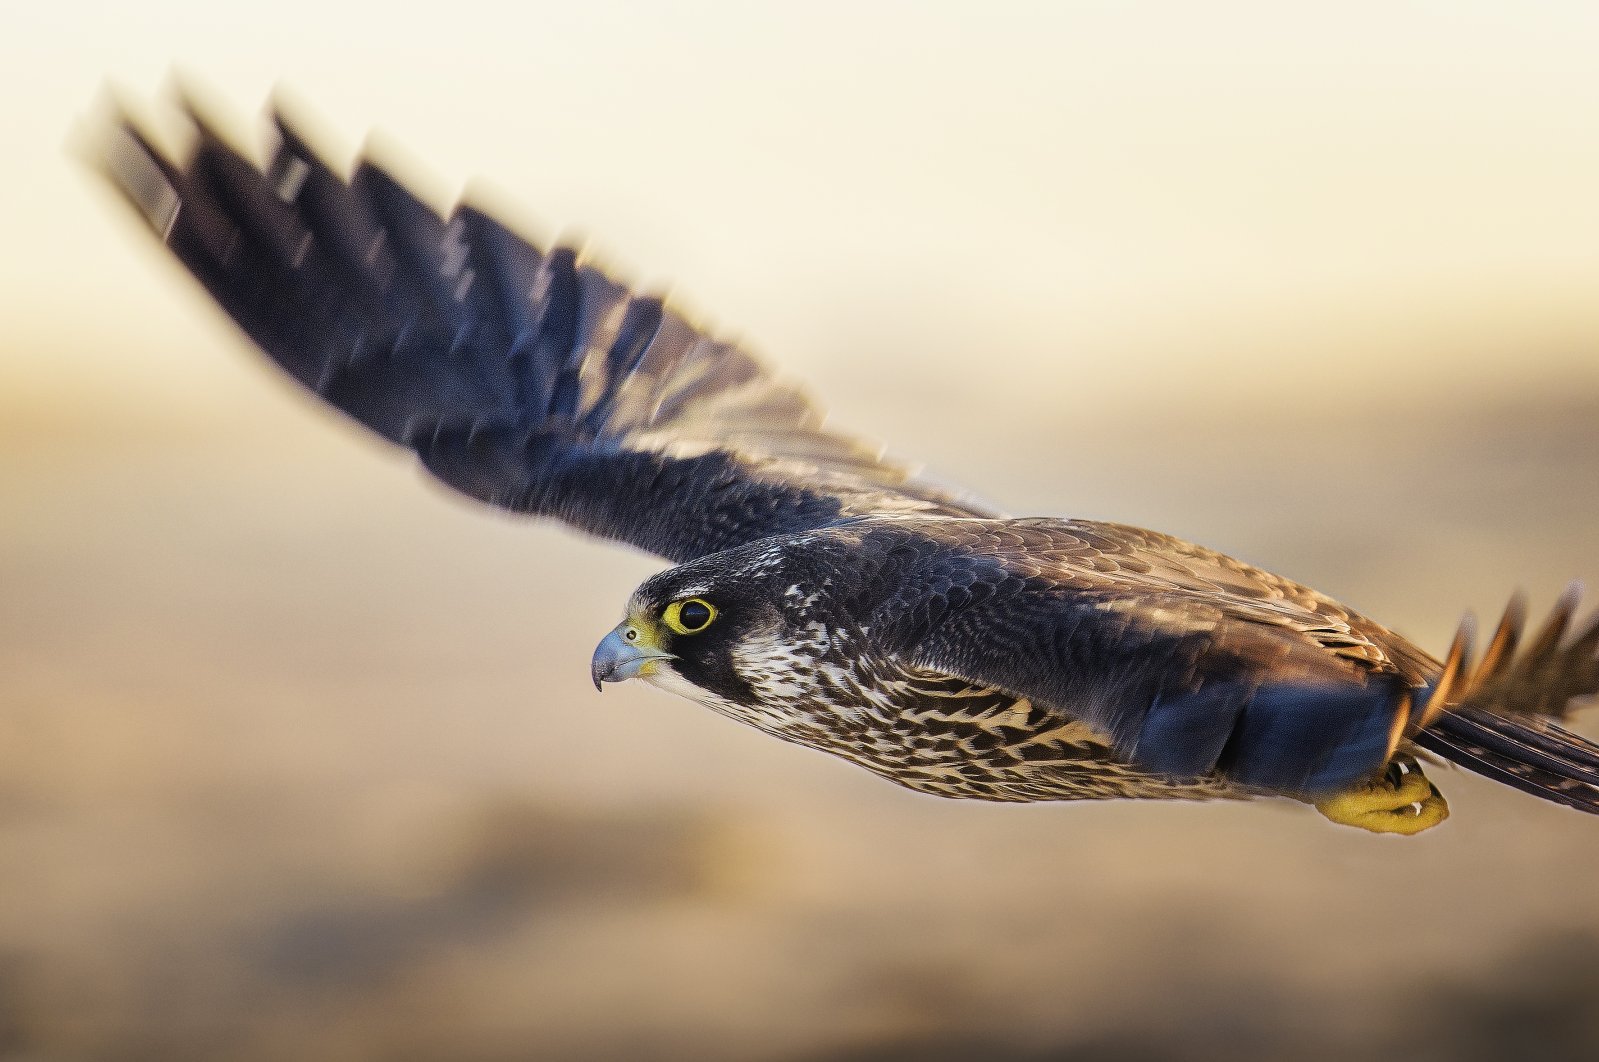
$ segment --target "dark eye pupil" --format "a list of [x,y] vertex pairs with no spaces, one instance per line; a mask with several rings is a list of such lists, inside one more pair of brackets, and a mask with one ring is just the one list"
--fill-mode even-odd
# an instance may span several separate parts
[[704,604],[698,601],[689,601],[682,605],[679,614],[679,621],[686,630],[697,631],[705,627],[711,621],[711,613],[709,608]]

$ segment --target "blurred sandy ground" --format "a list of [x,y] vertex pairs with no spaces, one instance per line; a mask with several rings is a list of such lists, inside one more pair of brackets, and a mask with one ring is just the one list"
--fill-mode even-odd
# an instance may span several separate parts
[[6,7],[0,274],[0,1058],[1329,1058],[1391,1050],[1419,1058],[1594,1058],[1599,1045],[1599,823],[1457,773],[1442,778],[1456,818],[1410,843],[1337,829],[1293,805],[983,807],[922,798],[645,689],[589,689],[587,655],[652,561],[460,503],[275,379],[62,149],[107,74],[145,91],[179,60],[250,114],[282,78],[347,136],[380,122],[434,171],[441,199],[470,174],[490,174],[538,225],[579,224],[633,277],[663,281],[816,386],[845,421],[1018,511],[1120,519],[1173,531],[1303,579],[1440,649],[1464,606],[1492,612],[1518,584],[1543,608],[1572,576],[1599,586],[1599,26],[1591,4],[1370,4],[1290,16],[1272,4],[818,6],[805,15],[726,4],[394,7],[283,3],[247,22],[198,3]]

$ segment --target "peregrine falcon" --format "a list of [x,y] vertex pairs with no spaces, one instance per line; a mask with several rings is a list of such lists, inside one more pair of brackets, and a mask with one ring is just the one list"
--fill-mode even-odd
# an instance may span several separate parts
[[541,249],[468,202],[441,215],[369,159],[345,173],[334,169],[279,112],[263,167],[230,145],[192,102],[183,105],[192,141],[183,151],[164,151],[142,123],[119,110],[107,129],[97,163],[168,248],[252,340],[305,388],[394,444],[413,450],[427,470],[457,491],[514,513],[545,517],[649,551],[675,564],[640,586],[591,658],[595,685],[638,678],[786,740],[832,753],[920,793],[996,801],[1280,796],[1310,804],[1335,823],[1411,835],[1442,822],[1448,806],[1420,764],[1439,757],[1543,799],[1599,814],[1599,745],[1561,727],[1573,702],[1599,692],[1599,620],[1572,628],[1577,596],[1565,595],[1539,633],[1523,642],[1524,608],[1514,600],[1479,659],[1467,622],[1442,660],[1325,595],[1220,553],[1145,529],[1081,519],[1011,517],[976,499],[935,486],[823,420],[807,397],[736,347],[708,335],[659,298],[630,291],[568,248]]

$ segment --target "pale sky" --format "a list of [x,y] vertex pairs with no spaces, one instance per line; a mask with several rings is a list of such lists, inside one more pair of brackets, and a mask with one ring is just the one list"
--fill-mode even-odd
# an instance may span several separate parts
[[[1352,1056],[1492,1034],[1535,985],[1583,989],[1599,927],[1593,823],[1461,773],[1440,779],[1459,818],[1417,844],[1383,845],[1288,806],[1006,808],[924,799],[650,689],[589,689],[588,654],[657,559],[473,505],[278,377],[68,148],[108,79],[153,102],[174,66],[209,84],[247,140],[274,85],[287,85],[349,154],[375,126],[405,151],[442,207],[469,178],[487,180],[535,233],[585,232],[624,276],[675,289],[690,308],[812,386],[842,423],[1015,512],[1126,520],[1201,542],[1318,587],[1441,652],[1468,603],[1488,622],[1517,585],[1541,613],[1573,575],[1599,586],[1599,493],[1599,2],[1438,2],[670,3],[588,0],[428,3],[0,0],[0,915],[0,991],[14,990],[18,1054],[79,1057],[190,1043],[284,1057],[513,1053],[522,1043],[596,1058],[649,1046],[730,1057],[889,1053],[970,1041],[1019,1055],[1193,1042],[1206,1029],[1260,1052],[1310,1042]],[[1550,1036],[1583,1034],[1580,995],[1547,992]],[[1373,883],[1427,882],[1395,903]]]
[[746,4],[737,2],[429,5],[284,2],[244,15],[212,2],[10,3],[0,38],[6,166],[0,178],[0,380],[48,402],[118,400],[126,387],[183,404],[173,380],[230,386],[228,332],[69,154],[69,144],[108,79],[152,101],[175,66],[216,90],[248,136],[272,87],[286,85],[349,152],[376,126],[420,164],[441,204],[481,177],[539,233],[579,231],[627,276],[679,292],[688,306],[849,407],[858,391],[893,386],[964,390],[1032,412],[1150,392],[1318,396],[1436,380],[1485,389],[1599,376],[1599,4],[1363,3]]

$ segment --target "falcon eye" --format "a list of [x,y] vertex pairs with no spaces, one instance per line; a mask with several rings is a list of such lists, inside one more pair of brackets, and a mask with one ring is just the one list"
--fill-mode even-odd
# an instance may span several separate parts
[[716,619],[717,611],[712,605],[700,598],[691,598],[669,604],[663,614],[663,621],[675,633],[686,635],[696,634],[706,629]]

